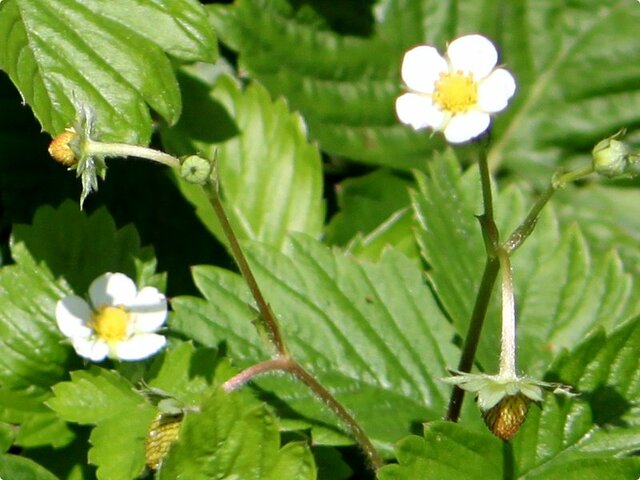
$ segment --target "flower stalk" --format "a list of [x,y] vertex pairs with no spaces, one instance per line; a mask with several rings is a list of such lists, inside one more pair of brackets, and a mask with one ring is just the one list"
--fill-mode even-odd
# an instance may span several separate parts
[[[519,387],[527,388],[532,398],[537,399],[542,397],[535,392],[541,388],[554,388],[557,393],[567,393],[567,389],[561,386],[518,377],[516,367],[515,305],[510,260],[510,255],[521,246],[533,231],[540,213],[557,190],[563,188],[569,183],[582,179],[594,172],[593,164],[567,172],[558,171],[554,174],[548,187],[536,201],[523,221],[504,242],[500,243],[498,230],[494,220],[491,178],[486,154],[482,153],[478,161],[482,190],[484,212],[479,217],[487,255],[486,263],[475,301],[457,370],[459,376],[453,378],[468,379],[474,377],[470,374],[480,338],[492,291],[498,276],[498,271],[502,270],[502,310],[503,318],[499,374],[488,378],[514,381]],[[461,411],[465,390],[478,391],[471,389],[462,380],[448,382],[454,384],[445,418],[457,423]],[[523,402],[515,402],[521,407]]]
[[500,249],[498,255],[502,277],[502,283],[501,287],[502,297],[502,313],[501,344],[499,376],[505,378],[516,378],[516,323],[515,298],[513,284],[513,278],[510,260],[508,254],[504,249]]

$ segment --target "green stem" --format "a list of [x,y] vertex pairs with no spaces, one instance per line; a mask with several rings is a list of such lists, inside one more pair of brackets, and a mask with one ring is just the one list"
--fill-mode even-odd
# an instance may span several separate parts
[[256,376],[276,371],[285,371],[307,386],[340,420],[365,453],[372,469],[376,471],[384,465],[384,461],[375,448],[367,435],[355,419],[342,404],[338,402],[335,398],[318,380],[291,357],[279,356],[273,359],[253,365],[226,381],[222,387],[227,393],[233,391],[250,381]]
[[309,387],[323,402],[341,421],[366,455],[372,470],[376,471],[384,465],[384,461],[377,451],[367,435],[354,418],[342,404],[337,401],[333,395],[308,372],[296,362],[292,361],[291,367],[288,371],[294,375],[297,379]]
[[135,157],[142,158],[154,161],[173,168],[180,168],[180,161],[176,157],[157,150],[141,146],[117,143],[106,143],[93,140],[89,140],[84,144],[85,155],[101,156],[106,157]]
[[[499,269],[499,260],[495,257],[488,257],[486,261],[482,278],[478,291],[475,302],[457,370],[463,372],[470,372],[472,368],[489,302]],[[446,419],[456,423],[459,417],[464,397],[464,390],[455,385],[450,398]]]
[[499,375],[503,378],[516,378],[516,326],[515,299],[512,270],[511,264],[508,252],[503,249],[499,249],[498,256],[502,273],[501,292],[502,290],[502,321],[500,362]]
[[337,399],[319,382],[296,361],[289,356],[278,324],[269,304],[265,300],[229,221],[216,188],[217,182],[209,185],[210,200],[228,241],[235,260],[258,306],[263,324],[269,335],[271,341],[278,353],[275,358],[252,366],[227,381],[223,386],[227,391],[235,389],[249,381],[255,376],[275,370],[282,370],[290,373],[303,383],[337,416],[365,453],[373,470],[377,470],[384,465],[384,461],[378,453],[367,435],[355,419]]
[[[491,180],[486,154],[482,153],[478,162],[481,182],[484,210],[483,214],[479,216],[487,257],[483,274],[470,320],[457,371],[470,372],[472,367],[479,342],[484,321],[490,300],[500,267],[498,256],[503,253],[507,256],[520,246],[532,232],[542,209],[547,203],[556,190],[563,187],[568,183],[584,178],[593,172],[593,166],[591,165],[569,172],[555,174],[548,188],[535,203],[521,225],[517,227],[502,246],[499,243],[499,233],[494,220]],[[458,421],[464,397],[464,391],[455,385],[450,398],[446,419],[454,422]]]
[[[479,217],[487,254],[484,270],[469,323],[457,371],[470,372],[473,364],[490,299],[499,269],[499,263],[496,253],[499,246],[499,233],[494,221],[493,204],[491,188],[491,180],[485,151],[483,151],[478,162],[481,180],[484,211]],[[458,421],[464,398],[464,390],[455,385],[450,398],[446,419],[454,422]]]
[[533,231],[537,222],[540,213],[557,190],[563,188],[569,183],[585,177],[594,172],[592,164],[587,166],[573,171],[564,173],[558,172],[554,174],[548,187],[536,201],[530,210],[527,216],[521,224],[515,229],[504,243],[505,250],[510,254],[522,245],[522,244]]
[[256,302],[260,315],[260,319],[266,331],[270,341],[275,348],[278,354],[286,357],[288,354],[277,320],[270,306],[265,299],[252,271],[236,236],[230,224],[228,217],[220,199],[217,189],[217,182],[213,182],[208,188],[210,200],[229,245],[234,258]]

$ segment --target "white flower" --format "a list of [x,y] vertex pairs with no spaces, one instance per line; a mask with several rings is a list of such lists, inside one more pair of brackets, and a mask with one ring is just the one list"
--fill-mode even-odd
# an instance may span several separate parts
[[396,111],[400,121],[417,129],[428,127],[438,131],[443,131],[446,139],[452,143],[461,143],[479,135],[488,128],[490,121],[490,114],[503,110],[516,89],[514,77],[504,69],[496,67],[498,57],[496,49],[490,41],[481,35],[474,34],[457,38],[450,44],[443,58],[433,46],[421,45],[410,50],[405,54],[402,65],[402,77],[409,91],[396,99]]
[[55,312],[58,326],[64,335],[69,338],[78,355],[96,362],[109,358],[123,360],[139,360],[152,355],[165,346],[167,340],[164,336],[154,333],[161,328],[167,318],[167,304],[165,296],[153,287],[145,287],[138,291],[133,280],[121,273],[106,273],[93,281],[89,289],[90,304],[80,297],[73,295],[58,301]]

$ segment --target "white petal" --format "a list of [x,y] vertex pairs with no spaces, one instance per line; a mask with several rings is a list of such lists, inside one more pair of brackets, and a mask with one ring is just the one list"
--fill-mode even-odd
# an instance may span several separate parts
[[454,116],[449,122],[445,128],[444,133],[446,140],[452,143],[461,143],[479,135],[488,128],[490,121],[490,117],[488,113],[473,111]]
[[446,61],[438,52],[434,47],[422,45],[410,50],[405,54],[402,65],[402,78],[409,89],[421,93],[432,93],[434,90],[434,85],[442,72],[448,72],[448,65]]
[[127,305],[127,309],[133,316],[132,321],[135,332],[154,332],[160,328],[167,318],[167,300],[164,294],[160,293],[157,288],[151,287],[144,287],[138,294],[133,302]]
[[161,335],[149,333],[134,335],[132,338],[118,343],[114,348],[113,356],[121,360],[140,360],[148,357],[154,354],[164,347],[166,343],[166,338]]
[[514,77],[507,71],[503,69],[496,69],[485,79],[478,85],[478,107],[483,111],[491,113],[497,112],[502,110],[507,107],[508,100],[512,97],[515,92],[516,86]]
[[72,295],[65,298],[57,302],[56,307],[55,314],[58,327],[65,336],[70,338],[79,337],[87,338],[92,334],[92,330],[85,324],[90,320],[91,310],[87,302],[78,296]]
[[448,46],[447,53],[447,57],[450,63],[452,71],[472,72],[476,81],[483,79],[490,73],[497,63],[497,52],[493,44],[486,38],[480,35],[474,34],[460,37],[455,40]]
[[127,306],[127,310],[133,315],[132,322],[133,322],[135,331],[148,332],[153,332],[159,329],[164,323],[167,317],[167,304],[166,297],[154,287],[144,287],[138,294],[135,300]]
[[71,341],[77,354],[92,361],[97,362],[104,360],[108,356],[109,349],[105,341],[96,338],[92,339],[76,337]]
[[446,114],[436,107],[429,96],[410,93],[407,93],[400,96],[396,101],[396,112],[400,122],[410,125],[416,130],[421,128],[430,127],[437,130],[442,128],[446,119]]
[[106,273],[93,281],[89,289],[89,296],[94,307],[99,307],[103,305],[115,306],[120,305],[127,305],[136,298],[137,290],[135,283],[127,276],[121,273]]

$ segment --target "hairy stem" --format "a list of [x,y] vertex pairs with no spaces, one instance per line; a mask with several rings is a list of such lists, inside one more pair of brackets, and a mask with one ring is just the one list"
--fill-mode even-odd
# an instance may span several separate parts
[[502,322],[500,363],[499,374],[501,377],[512,378],[516,378],[516,325],[515,300],[512,270],[509,255],[504,249],[500,249],[498,256],[502,273],[501,292],[502,290]]
[[[479,342],[484,321],[499,268],[499,262],[496,256],[499,239],[499,233],[494,221],[493,202],[491,188],[491,180],[485,151],[483,151],[478,162],[481,180],[484,211],[479,217],[484,240],[487,257],[483,274],[477,294],[464,343],[458,368],[459,372],[470,372],[472,367]],[[450,398],[446,418],[446,419],[454,422],[458,421],[464,398],[464,390],[455,385]]]
[[212,184],[209,187],[209,196],[213,207],[228,242],[235,261],[255,300],[260,314],[260,319],[271,343],[279,355],[287,357],[288,353],[277,320],[270,306],[265,299],[252,271],[236,236],[231,226],[227,215],[219,196],[216,185]]
[[90,140],[85,143],[85,154],[89,155],[115,157],[135,157],[142,158],[157,162],[170,167],[176,168],[180,168],[180,161],[176,157],[160,151],[149,148],[136,145],[123,144],[119,143],[106,143],[93,140]]
[[223,389],[228,392],[245,384],[257,375],[280,370],[291,374],[310,389],[340,420],[366,455],[372,469],[377,470],[383,466],[384,462],[367,435],[355,419],[337,399],[311,374],[289,355],[276,318],[261,291],[229,221],[214,182],[210,187],[210,199],[228,241],[235,260],[258,306],[264,327],[267,331],[271,341],[277,351],[277,356],[270,360],[253,365],[225,382]]
[[521,224],[515,229],[504,243],[504,248],[509,254],[519,248],[526,239],[533,231],[537,222],[540,213],[557,190],[565,187],[568,183],[579,180],[594,172],[592,164],[588,166],[568,172],[556,172],[547,188],[537,200],[531,208],[528,214]]
[[354,418],[342,404],[338,402],[332,394],[310,373],[291,357],[279,356],[273,359],[253,365],[226,381],[222,386],[223,390],[230,392],[242,386],[257,376],[276,371],[283,371],[289,373],[306,386],[334,413],[356,441],[367,457],[371,467],[375,471],[384,466],[384,461],[378,453],[367,435]]

